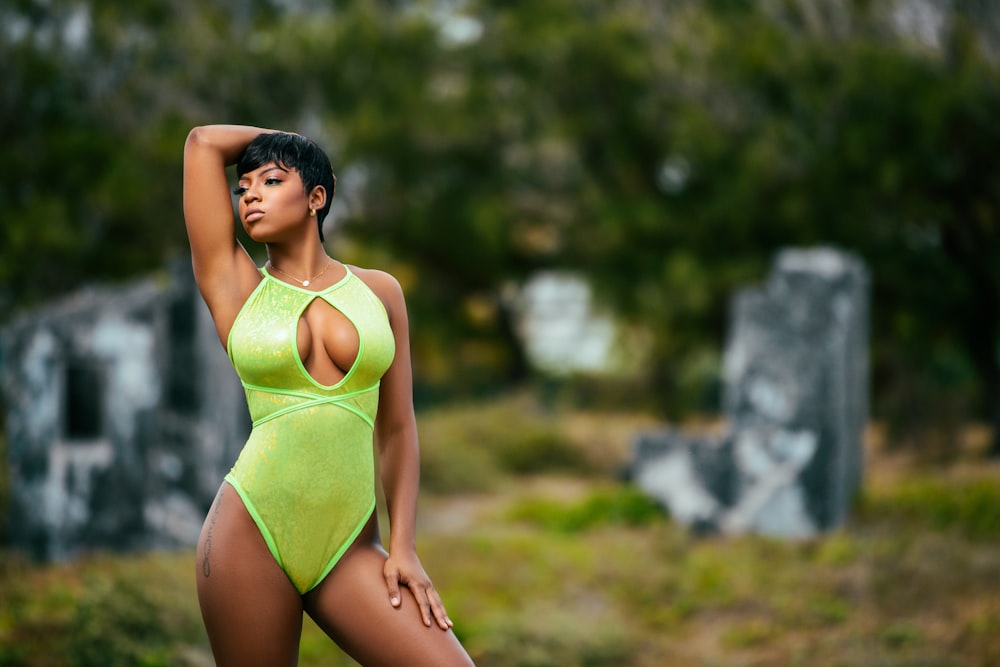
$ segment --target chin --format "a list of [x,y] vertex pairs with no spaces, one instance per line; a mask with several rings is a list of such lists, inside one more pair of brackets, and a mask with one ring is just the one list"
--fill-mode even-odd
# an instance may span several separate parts
[[280,235],[280,230],[269,228],[266,223],[259,221],[248,225],[244,223],[243,227],[248,236],[254,241],[258,243],[265,243],[274,241],[276,236]]
[[244,227],[247,234],[252,240],[259,243],[263,243],[268,241],[271,235],[267,234],[266,231],[255,226],[248,228]]
[[263,244],[270,243],[286,243],[293,242],[297,237],[295,234],[286,228],[271,228],[261,225],[253,225],[248,229],[244,227],[250,239],[257,243]]

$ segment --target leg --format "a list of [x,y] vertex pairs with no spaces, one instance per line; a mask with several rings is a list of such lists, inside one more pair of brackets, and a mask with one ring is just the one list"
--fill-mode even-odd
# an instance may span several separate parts
[[270,553],[260,533],[235,490],[224,482],[203,525],[197,552],[197,589],[203,618],[217,666],[253,666],[296,666],[302,623],[302,599]]
[[304,597],[305,609],[321,628],[346,652],[366,667],[424,667],[469,666],[473,663],[453,633],[435,626],[428,628],[423,624],[417,604],[404,590],[400,608],[390,606],[383,571],[386,555],[377,542],[376,522],[374,515],[366,528],[324,581]]

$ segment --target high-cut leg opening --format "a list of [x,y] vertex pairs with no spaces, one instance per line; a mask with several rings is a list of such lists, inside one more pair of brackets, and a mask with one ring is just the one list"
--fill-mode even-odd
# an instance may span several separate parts
[[279,566],[287,575],[287,571],[284,564],[275,539],[248,494],[231,473],[225,477],[224,481],[232,487],[240,498],[246,510],[253,520],[266,544],[269,551]]
[[366,512],[361,520],[344,543],[332,557],[328,563],[324,568],[320,576],[305,590],[299,592],[304,595],[323,582],[323,581],[332,571],[347,551],[357,540],[374,513],[376,506],[376,502],[373,497],[371,508]]

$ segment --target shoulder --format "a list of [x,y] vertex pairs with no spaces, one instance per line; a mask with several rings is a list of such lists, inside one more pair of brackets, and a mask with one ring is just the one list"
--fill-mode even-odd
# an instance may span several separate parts
[[384,303],[391,319],[394,315],[405,313],[405,300],[402,288],[398,280],[390,273],[375,269],[368,269],[350,265],[349,270],[366,284],[380,299]]

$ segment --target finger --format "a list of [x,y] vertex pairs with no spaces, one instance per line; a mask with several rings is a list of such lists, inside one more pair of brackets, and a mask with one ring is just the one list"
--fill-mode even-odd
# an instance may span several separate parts
[[426,586],[420,586],[418,587],[411,587],[411,589],[420,609],[420,613],[425,626],[431,627],[433,623],[431,606]]
[[439,627],[443,630],[448,630],[454,625],[447,613],[442,600],[434,588],[430,589],[429,600],[431,609]]
[[386,570],[384,573],[384,577],[386,582],[390,603],[394,607],[399,607],[401,603],[399,588],[399,576],[397,571],[393,570]]

